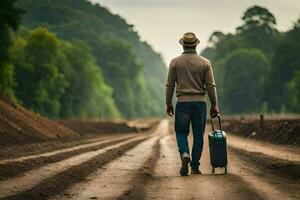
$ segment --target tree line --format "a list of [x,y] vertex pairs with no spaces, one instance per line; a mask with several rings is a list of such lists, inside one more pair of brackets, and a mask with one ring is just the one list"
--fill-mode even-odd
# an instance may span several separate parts
[[253,113],[257,112],[276,113],[293,113],[300,112],[299,104],[300,98],[300,18],[296,21],[291,29],[285,32],[280,32],[276,27],[277,22],[275,17],[268,9],[258,6],[253,6],[246,10],[242,18],[243,24],[236,28],[235,33],[224,33],[220,31],[215,31],[209,39],[209,47],[203,50],[201,54],[209,58],[213,65],[215,73],[219,97],[219,102],[222,112],[228,114]]
[[20,104],[46,116],[54,118],[80,118],[95,117],[99,118],[142,117],[163,115],[163,92],[166,69],[160,55],[155,52],[146,42],[142,42],[132,26],[119,16],[111,14],[108,10],[98,5],[94,5],[84,0],[4,0],[0,12],[1,22],[0,26],[1,31],[0,48],[1,53],[0,88],[1,92]]

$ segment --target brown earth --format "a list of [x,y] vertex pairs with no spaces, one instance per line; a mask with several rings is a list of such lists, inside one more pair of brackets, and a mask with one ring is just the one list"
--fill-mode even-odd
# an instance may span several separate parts
[[149,119],[134,119],[129,121],[125,120],[112,120],[108,121],[100,120],[69,120],[59,121],[59,123],[69,128],[78,133],[82,136],[98,136],[104,134],[116,134],[125,133],[140,132],[149,131],[159,123],[160,119],[158,118],[153,118]]
[[82,136],[97,134],[100,135],[100,134],[109,133],[124,133],[135,132],[135,129],[128,126],[126,121],[109,121],[89,120],[68,120],[64,121],[60,121],[61,124],[80,134]]
[[[224,129],[236,135],[228,134],[228,157],[229,161],[228,174],[223,174],[223,169],[217,169],[216,174],[212,174],[211,169],[207,141],[207,133],[211,131],[207,125],[204,149],[201,161],[201,167],[202,175],[190,175],[184,178],[179,175],[180,162],[173,127],[167,120],[149,119],[140,119],[129,121],[113,121],[77,120],[57,122],[45,118],[7,101],[0,100],[0,199],[30,200],[59,199],[174,199],[215,199],[219,200],[286,199],[298,200],[300,196],[300,162],[299,133],[299,118],[280,119],[266,119],[261,128],[258,119],[230,119],[226,117],[223,121]],[[268,142],[283,144],[285,145],[272,144]]]
[[36,154],[84,144],[96,139],[104,139],[111,136],[112,134],[116,137],[120,137],[135,133],[149,131],[158,124],[159,119],[152,119],[144,120],[140,119],[128,121],[122,120],[110,121],[88,120],[77,120],[57,121],[51,120],[31,111],[28,110],[23,107],[12,102],[6,98],[0,95],[0,158],[4,159]]
[[50,120],[26,109],[21,106],[15,104],[6,100],[0,99],[0,147],[22,144],[28,144],[58,139],[79,137],[79,134],[72,130],[52,120]]
[[232,134],[262,141],[271,142],[269,143],[288,145],[300,146],[300,117],[295,118],[265,119],[261,125],[260,120],[256,118],[245,118],[241,117],[231,118],[226,118],[226,116],[223,120],[223,129]]
[[[169,126],[168,120],[162,120],[157,127],[146,132],[131,134],[111,134],[86,140],[81,144],[74,144],[58,150],[44,151],[31,155],[2,159],[0,157],[0,170],[6,170],[9,175],[0,173],[0,199],[14,199],[18,200],[29,199],[33,200],[54,199],[138,199],[206,199],[218,200],[289,199],[295,200],[300,198],[300,177],[293,175],[300,171],[300,150],[293,148],[266,143],[262,145],[255,141],[236,136],[228,137],[229,146],[228,151],[229,161],[228,174],[223,174],[224,169],[217,169],[215,174],[211,173],[207,140],[207,134],[210,130],[209,125],[206,132],[204,150],[201,160],[201,167],[202,175],[191,175],[184,177],[179,176],[180,161],[174,135],[173,125]],[[284,149],[279,156],[275,154]]]

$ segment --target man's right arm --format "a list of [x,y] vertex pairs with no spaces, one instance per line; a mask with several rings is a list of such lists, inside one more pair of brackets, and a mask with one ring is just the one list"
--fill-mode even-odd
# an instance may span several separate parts
[[175,87],[175,83],[177,78],[176,69],[175,71],[174,61],[172,60],[169,66],[168,74],[167,78],[166,87],[166,96],[167,114],[171,116],[175,113],[173,113],[172,100]]

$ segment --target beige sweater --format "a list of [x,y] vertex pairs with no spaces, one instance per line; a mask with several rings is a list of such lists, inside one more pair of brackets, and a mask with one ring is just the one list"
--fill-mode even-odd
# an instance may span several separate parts
[[178,102],[201,101],[205,101],[205,95],[207,90],[212,105],[217,105],[217,101],[216,86],[211,65],[209,61],[205,58],[201,56],[197,55],[196,51],[186,51],[181,55],[173,59],[170,64],[169,69],[166,85],[166,102],[167,104],[171,103],[174,91],[175,85],[176,83],[176,95],[178,99]]

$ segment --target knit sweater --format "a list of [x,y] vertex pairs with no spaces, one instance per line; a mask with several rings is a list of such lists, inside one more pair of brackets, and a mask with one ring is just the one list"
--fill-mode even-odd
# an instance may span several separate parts
[[176,91],[177,101],[180,102],[201,101],[205,101],[205,94],[208,93],[210,100],[212,105],[217,105],[217,99],[216,86],[213,74],[213,70],[210,63],[208,59],[198,55],[195,50],[184,50],[183,54],[173,59],[170,64],[168,74],[166,85],[166,103],[170,104],[172,101],[174,90],[176,84]]

